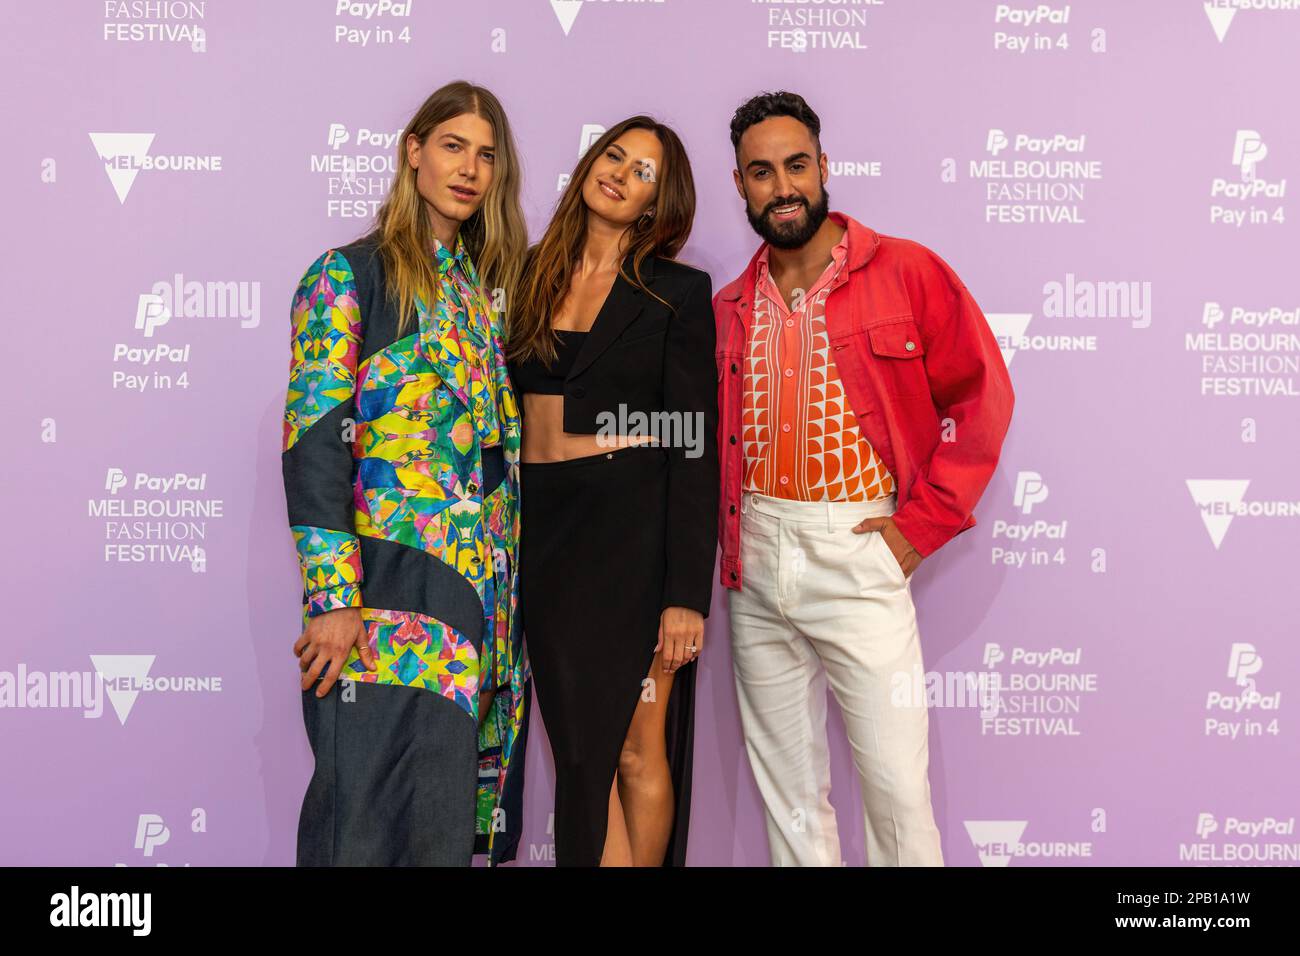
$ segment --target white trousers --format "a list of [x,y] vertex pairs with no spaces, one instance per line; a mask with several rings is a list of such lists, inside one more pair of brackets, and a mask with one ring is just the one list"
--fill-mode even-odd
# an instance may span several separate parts
[[908,693],[901,702],[892,694],[895,684],[925,673],[909,582],[880,533],[855,534],[850,529],[864,518],[893,514],[896,497],[870,502],[800,502],[746,492],[742,500],[741,537],[742,591],[728,591],[734,669],[746,749],[764,804],[773,865],[840,866],[842,862],[835,813],[829,800],[831,780],[826,728],[827,678],[841,710],[860,779],[865,813],[867,863],[871,866],[943,866],[940,837],[933,815],[928,774],[928,711]]

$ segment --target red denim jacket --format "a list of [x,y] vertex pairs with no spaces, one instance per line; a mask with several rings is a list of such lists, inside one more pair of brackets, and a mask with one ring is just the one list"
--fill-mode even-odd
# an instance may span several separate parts
[[[1014,396],[1006,365],[985,317],[962,281],[937,254],[917,242],[879,234],[840,212],[830,212],[830,218],[848,229],[848,279],[825,300],[825,320],[833,357],[860,430],[895,477],[899,504],[893,518],[902,535],[924,557],[976,523],[972,511],[994,472],[1013,409]],[[719,533],[722,549],[720,575],[723,586],[741,589],[740,526],[743,462],[742,415],[745,355],[754,295],[757,252],[743,273],[714,296],[719,397],[718,438],[722,461]]]

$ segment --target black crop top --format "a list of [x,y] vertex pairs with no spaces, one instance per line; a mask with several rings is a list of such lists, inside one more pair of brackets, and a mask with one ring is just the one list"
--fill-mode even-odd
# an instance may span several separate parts
[[561,329],[557,331],[559,339],[555,364],[548,369],[535,355],[524,362],[510,362],[509,368],[512,384],[517,394],[562,394],[564,382],[589,332],[575,330]]

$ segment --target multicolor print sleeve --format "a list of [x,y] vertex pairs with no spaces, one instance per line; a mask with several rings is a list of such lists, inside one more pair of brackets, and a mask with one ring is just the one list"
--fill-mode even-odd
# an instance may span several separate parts
[[297,548],[304,585],[304,616],[311,617],[340,607],[361,607],[362,566],[354,522],[353,455],[357,369],[363,330],[355,278],[348,260],[335,249],[321,255],[302,276],[291,305],[292,351],[283,426],[282,467],[290,526]]

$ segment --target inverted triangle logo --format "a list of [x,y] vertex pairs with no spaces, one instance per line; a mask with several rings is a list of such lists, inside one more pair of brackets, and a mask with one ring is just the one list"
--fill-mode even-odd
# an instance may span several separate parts
[[[90,133],[89,135],[121,204],[125,201],[156,135],[151,133]],[[119,166],[117,161],[124,157],[131,159],[129,163]]]
[[1236,8],[1218,6],[1212,2],[1204,2],[1203,7],[1213,29],[1220,43],[1222,43],[1237,12]]
[[104,688],[121,724],[124,725],[139,694],[139,690],[115,687],[116,682],[125,679],[132,687],[139,686],[148,675],[157,655],[91,655],[92,665],[105,681]]
[[1200,512],[1201,518],[1216,550],[1220,547],[1237,509],[1242,504],[1250,479],[1187,479],[1186,484]]
[[563,30],[565,37],[569,35],[571,28],[584,4],[584,0],[550,0],[551,6]]
[[963,821],[968,834],[977,852],[984,867],[1006,867],[1010,864],[1012,848],[1018,846],[1022,835],[1027,826],[1027,821]]
[[998,342],[1001,353],[1008,368],[1017,350],[1017,343],[1024,337],[1030,322],[1033,317],[1033,313],[986,313],[985,317]]

